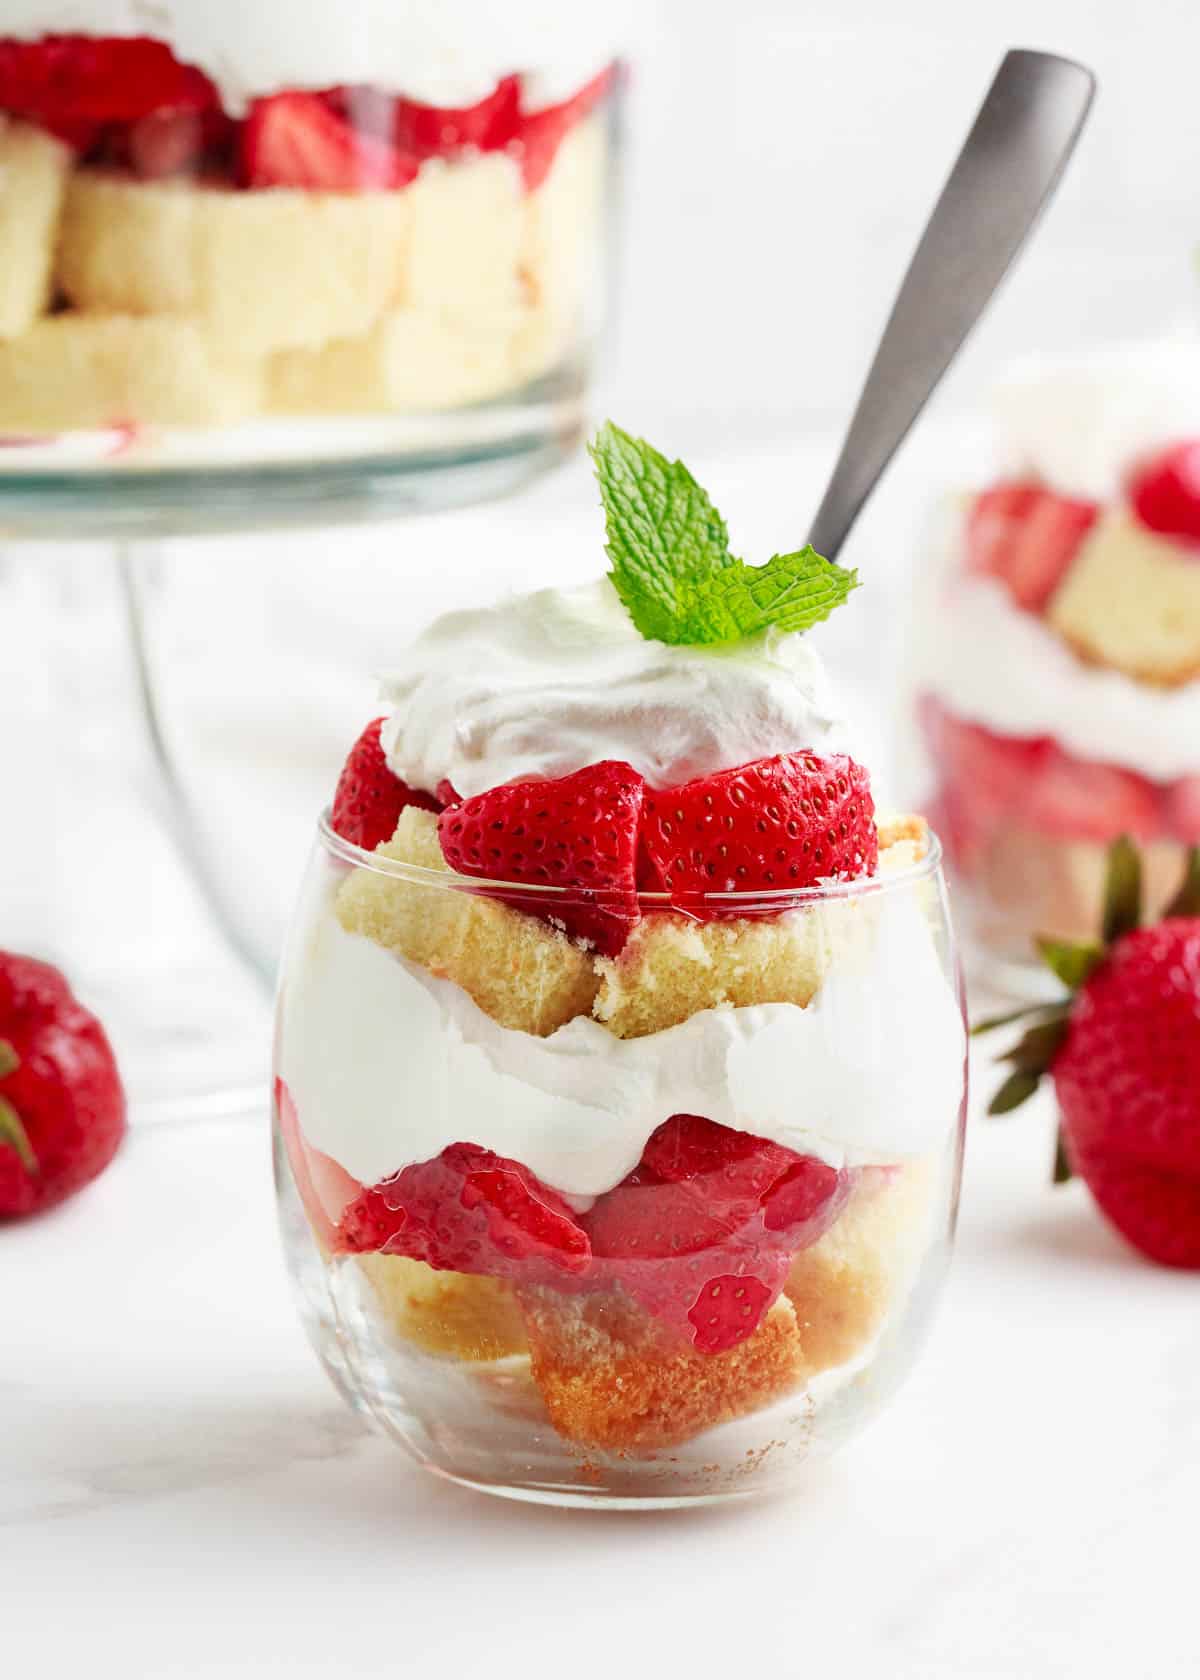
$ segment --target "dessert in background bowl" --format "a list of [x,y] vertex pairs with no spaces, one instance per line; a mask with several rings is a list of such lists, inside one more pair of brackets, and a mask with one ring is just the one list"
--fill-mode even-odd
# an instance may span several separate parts
[[847,597],[856,579],[807,549],[749,568],[731,554],[722,520],[687,470],[609,425],[594,448],[607,517],[610,576],[578,589],[549,589],[439,619],[412,644],[383,688],[389,712],[367,725],[345,764],[296,916],[282,975],[276,1053],[277,1166],[286,1244],[310,1336],[344,1394],[430,1468],[465,1483],[520,1497],[579,1503],[684,1504],[786,1486],[887,1401],[914,1357],[945,1267],[957,1200],[965,1093],[963,1008],[935,840],[917,818],[880,819],[807,630]]
[[1174,889],[1187,847],[1200,840],[1200,345],[1186,341],[1124,347],[1074,360],[1031,365],[1002,386],[995,406],[1007,465],[995,480],[954,501],[929,601],[920,610],[914,668],[920,718],[935,780],[934,812],[980,964],[1019,988],[1035,980],[1032,935],[1089,938],[1100,914],[1107,847],[1125,834],[1142,848],[1151,911],[1160,910]]
[[519,0],[496,11],[469,0],[422,8],[360,0],[303,10],[238,1],[13,0],[0,20],[0,431],[31,446],[6,452],[7,466],[41,458],[50,440],[70,463],[203,458],[205,432],[244,422],[233,455],[276,458],[336,436],[327,423],[340,419],[345,450],[492,445],[555,403],[558,427],[580,397],[600,321],[616,68],[613,24],[594,10]]

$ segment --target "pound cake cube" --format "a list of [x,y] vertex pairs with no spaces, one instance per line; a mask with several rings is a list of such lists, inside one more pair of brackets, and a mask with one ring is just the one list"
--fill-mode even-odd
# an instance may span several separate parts
[[1048,607],[1049,622],[1085,660],[1116,669],[1139,681],[1165,686],[1178,686],[1200,676],[1200,563],[1178,545],[1150,531],[1124,511],[1107,515],[1097,524]]
[[928,1241],[939,1171],[937,1160],[921,1160],[890,1168],[869,1168],[840,1216],[820,1240],[794,1257],[784,1291],[793,1306],[808,1368],[811,1374],[842,1366],[866,1349],[882,1328],[891,1309],[906,1296]]
[[437,1270],[407,1257],[380,1253],[360,1255],[353,1262],[366,1278],[378,1309],[392,1334],[416,1344],[426,1352],[472,1362],[483,1362],[527,1353],[523,1316],[511,1285],[501,1279]]
[[761,1408],[800,1385],[805,1377],[804,1352],[792,1306],[781,1296],[749,1338],[723,1353],[702,1353],[671,1336],[618,1291],[569,1297],[549,1290],[521,1291],[531,1358],[531,1375],[559,1435],[581,1444],[621,1452],[650,1451],[682,1444],[711,1428]]
[[261,369],[256,362],[238,364],[217,359],[211,342],[195,323],[175,319],[67,314],[42,318],[20,337],[0,344],[0,428],[52,432],[127,423],[207,426],[240,420],[257,411],[261,392]]
[[490,333],[472,333],[456,328],[426,310],[404,309],[390,312],[367,336],[335,342],[318,351],[284,351],[271,358],[268,374],[269,404],[278,413],[339,414],[430,411],[458,407],[492,397],[513,382],[509,334],[503,321]]
[[602,294],[602,238],[606,208],[608,155],[603,120],[597,116],[576,126],[562,143],[546,181],[528,197],[520,264],[530,308],[528,319],[516,337],[515,356],[523,377],[534,377],[556,363],[579,339],[590,339],[599,328],[599,305]]
[[411,206],[411,228],[406,260],[403,304],[424,314],[436,316],[448,324],[478,333],[497,318],[512,325],[526,300],[520,270],[525,208],[525,196],[517,163],[503,154],[490,154],[459,162],[429,161],[406,194]]
[[22,335],[47,308],[51,300],[53,264],[60,216],[67,185],[72,154],[67,146],[32,125],[7,121],[0,114],[0,341]]
[[319,193],[295,189],[247,191],[189,181],[139,182],[118,174],[82,169],[72,178],[64,212],[58,276],[64,294],[81,310],[193,316],[220,341],[228,355],[251,356],[291,347],[314,348],[365,332],[397,301],[411,216],[405,192]]
[[[346,931],[362,935],[462,987],[489,1016],[504,1026],[544,1037],[577,1015],[590,1013],[598,982],[591,957],[552,926],[476,892],[419,883],[361,868],[348,877],[337,894],[336,913]],[[437,839],[435,815],[410,806],[403,811],[393,840],[376,848],[379,855],[449,875]]]

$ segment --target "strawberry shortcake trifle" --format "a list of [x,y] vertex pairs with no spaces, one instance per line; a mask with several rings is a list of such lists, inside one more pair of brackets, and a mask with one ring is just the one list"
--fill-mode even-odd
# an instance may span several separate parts
[[731,553],[722,520],[686,468],[609,425],[593,447],[607,517],[609,576],[583,588],[546,590],[440,618],[413,643],[384,684],[387,714],[366,727],[344,767],[295,923],[281,985],[275,1088],[285,1228],[311,1334],[349,1396],[435,1469],[481,1487],[551,1499],[679,1503],[779,1484],[884,1401],[911,1359],[940,1276],[954,1218],[964,1091],[964,1028],[935,840],[918,818],[880,818],[807,631],[848,597],[856,578],[807,549],[749,567]]

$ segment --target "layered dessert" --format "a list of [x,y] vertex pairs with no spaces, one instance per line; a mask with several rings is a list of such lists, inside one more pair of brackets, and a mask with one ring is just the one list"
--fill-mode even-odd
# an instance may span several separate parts
[[10,0],[0,23],[0,429],[39,437],[92,428],[207,427],[271,416],[375,415],[452,410],[517,390],[586,355],[595,326],[608,147],[604,108],[615,74],[607,29],[530,0],[503,7],[503,21],[470,0],[424,9],[359,0],[294,16],[278,6],[244,7],[229,0]]
[[607,514],[610,575],[580,589],[549,589],[439,619],[410,646],[383,687],[388,712],[367,726],[344,767],[284,967],[275,1092],[289,1185],[302,1207],[323,1283],[307,1292],[344,1385],[431,1464],[486,1485],[700,1494],[727,1491],[771,1450],[788,1466],[849,1417],[880,1403],[911,1352],[949,1237],[957,1178],[965,1039],[932,838],[918,818],[880,819],[807,630],[847,596],[855,578],[806,549],[752,568],[731,556],[721,519],[686,470],[610,425],[594,447]]
[[1156,910],[1172,895],[1186,848],[1200,840],[1200,347],[1189,341],[1126,348],[1022,370],[1002,387],[995,403],[1005,467],[995,481],[956,501],[948,516],[948,540],[939,541],[933,600],[922,609],[915,667],[921,718],[937,788],[933,810],[983,951],[1016,962],[1028,962],[1034,933],[1074,939],[1089,937],[1099,921],[1107,846],[1122,834],[1139,841]]

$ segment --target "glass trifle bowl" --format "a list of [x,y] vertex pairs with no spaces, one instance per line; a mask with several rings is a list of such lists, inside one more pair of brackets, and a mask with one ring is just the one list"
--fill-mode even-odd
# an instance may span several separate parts
[[131,496],[130,476],[179,471],[260,468],[262,497],[287,465],[329,463],[326,498],[350,495],[346,476],[355,462],[379,497],[392,482],[460,469],[460,489],[426,490],[426,501],[492,489],[563,452],[579,435],[582,400],[604,309],[621,24],[609,9],[556,7],[534,0],[494,9],[469,0],[422,7],[372,0],[293,8],[260,0],[11,0],[0,22],[0,429],[11,506],[26,474],[67,496],[59,477],[116,476],[115,496]]
[[956,1211],[965,1107],[965,1040],[961,991],[936,842],[919,818],[879,819],[805,629],[846,594],[854,578],[809,552],[776,558],[795,586],[730,607],[729,585],[750,570],[717,549],[675,573],[680,590],[646,594],[633,549],[664,535],[658,581],[679,565],[677,501],[655,487],[680,486],[698,537],[724,531],[685,469],[609,427],[596,445],[614,570],[596,585],[539,592],[438,620],[418,638],[384,687],[391,711],[368,725],[350,753],[320,834],[283,963],[276,1042],[276,1161],[286,1247],[310,1337],[345,1396],[433,1471],[486,1490],[554,1502],[647,1505],[719,1500],[787,1485],[884,1405],[913,1361],[944,1273]]

